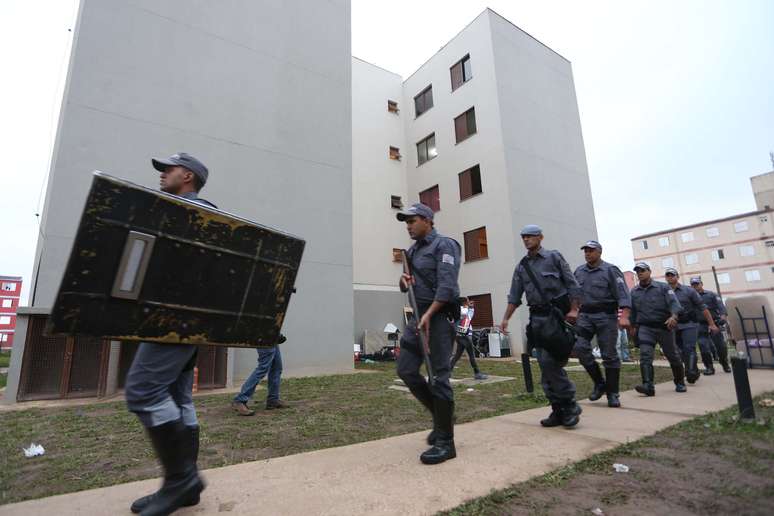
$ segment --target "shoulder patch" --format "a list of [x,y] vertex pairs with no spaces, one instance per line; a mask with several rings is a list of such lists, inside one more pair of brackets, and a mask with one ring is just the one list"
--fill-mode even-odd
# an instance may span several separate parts
[[625,286],[625,282],[624,278],[619,277],[615,280],[620,284],[624,284]]
[[676,297],[676,296],[675,292],[671,289],[668,290],[668,295],[670,295],[674,297]]
[[456,264],[455,263],[454,256],[447,254],[443,254],[442,257],[442,263],[446,263],[452,265]]

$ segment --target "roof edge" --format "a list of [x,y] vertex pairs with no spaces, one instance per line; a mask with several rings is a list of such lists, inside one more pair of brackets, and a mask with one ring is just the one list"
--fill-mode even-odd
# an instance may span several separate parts
[[733,219],[766,213],[774,212],[774,209],[770,208],[769,209],[759,210],[739,214],[711,220],[673,228],[633,237],[629,240],[633,242],[640,239],[673,232],[697,227],[715,223],[728,221]]

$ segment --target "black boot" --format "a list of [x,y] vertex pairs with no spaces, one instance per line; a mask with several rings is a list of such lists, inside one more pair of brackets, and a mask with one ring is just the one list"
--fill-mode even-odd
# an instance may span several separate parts
[[191,430],[185,426],[181,420],[176,420],[147,430],[156,453],[164,469],[164,481],[161,489],[152,495],[146,506],[142,508],[141,514],[147,516],[157,516],[170,514],[181,507],[198,503],[199,495],[205,487],[198,474],[194,458],[194,452],[199,448],[192,446]]
[[[190,453],[195,467],[198,460],[199,444],[199,425],[195,426],[186,426],[188,433],[190,447]],[[148,506],[157,494],[156,492],[139,498],[133,502],[130,508],[131,512],[135,513],[139,513]],[[181,505],[183,506],[193,506],[198,504],[200,500],[199,493],[197,493]]]
[[691,351],[687,356],[686,359],[686,379],[689,384],[694,384],[701,376],[698,369],[697,363],[698,359],[695,351]]
[[701,373],[707,376],[715,374],[712,357],[711,353],[707,352],[701,352],[702,360],[705,368]]
[[453,430],[454,402],[434,398],[435,418],[437,422],[437,428],[435,442],[431,448],[421,454],[420,459],[423,464],[437,464],[456,457]]
[[673,374],[673,379],[675,386],[675,391],[681,393],[687,391],[684,381],[685,381],[685,370],[682,362],[678,362],[674,364],[670,364]]
[[567,428],[573,427],[578,424],[582,409],[573,399],[572,401],[562,404],[561,409],[561,424]]
[[435,442],[437,431],[437,427],[433,399],[434,399],[428,385],[425,383],[410,389],[415,398],[429,411],[433,418],[433,430],[427,435],[427,443],[432,446]]
[[728,359],[728,351],[724,342],[723,346],[718,349],[719,360],[718,360],[722,367],[725,373],[731,373],[731,370]]
[[552,411],[547,418],[542,419],[540,422],[541,426],[546,427],[553,427],[561,425],[561,407],[559,403],[551,403]]
[[620,369],[607,368],[605,369],[606,383],[606,392],[609,407],[617,408],[621,406],[619,396]]
[[592,392],[589,396],[589,401],[596,401],[600,399],[605,392],[606,387],[606,383],[599,366],[595,361],[592,366],[585,368],[591,378],[594,382],[594,386]]
[[647,396],[655,396],[654,379],[654,372],[652,363],[641,362],[640,367],[642,380],[642,384],[635,386],[635,390],[639,393],[644,394]]

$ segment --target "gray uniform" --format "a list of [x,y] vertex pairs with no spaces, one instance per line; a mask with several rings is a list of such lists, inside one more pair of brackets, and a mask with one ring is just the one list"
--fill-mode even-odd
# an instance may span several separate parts
[[697,314],[701,314],[701,318],[704,318],[703,312],[706,308],[697,291],[692,287],[679,284],[673,290],[682,308],[678,318],[678,325],[675,334],[678,347],[681,353],[686,370],[686,375],[691,382],[698,378],[699,373],[697,368],[696,347],[699,328]]
[[[722,364],[727,362],[727,348],[721,332],[715,333],[711,333],[708,325],[702,314],[696,314],[699,321],[698,341],[702,354],[708,353],[713,354],[712,345],[714,349]],[[720,316],[727,316],[727,310],[721,298],[714,292],[708,290],[704,290],[699,294],[702,301],[709,311],[716,325],[720,326],[724,323]]]
[[[534,256],[527,255],[527,261],[545,295],[553,301],[558,301],[562,297],[566,312],[569,308],[569,301],[580,299],[580,288],[566,261],[558,251],[545,249],[541,247]],[[541,383],[546,396],[552,404],[565,404],[574,403],[576,389],[574,384],[567,375],[563,364],[559,363],[542,347],[540,342],[530,336],[529,344],[536,349],[541,370]],[[520,262],[514,270],[511,287],[508,297],[508,303],[519,306],[524,293],[530,309],[530,319],[534,315],[542,315],[546,310],[545,301],[533,284],[522,264]]]
[[459,296],[458,278],[460,267],[461,247],[454,239],[440,235],[434,228],[424,239],[416,241],[407,252],[413,276],[415,280],[414,289],[419,312],[404,333],[400,340],[401,351],[397,364],[397,373],[418,400],[427,406],[432,411],[432,396],[448,401],[453,401],[453,392],[450,382],[451,371],[449,358],[451,354],[455,335],[454,326],[446,313],[437,313],[431,318],[429,334],[431,359],[435,377],[435,385],[431,387],[419,372],[423,360],[421,339],[416,328],[416,323],[435,300],[446,303],[456,300]]
[[[182,418],[184,424],[189,427],[198,426],[192,395],[193,378],[198,348],[192,345],[161,344],[148,342],[141,342],[127,376],[125,386],[125,395],[128,409],[136,414],[145,427],[155,427]],[[215,207],[212,203],[198,197],[196,193],[192,192],[180,196],[206,206]]]
[[617,314],[618,308],[631,308],[631,300],[622,272],[615,265],[602,261],[598,267],[592,268],[586,263],[577,268],[574,274],[581,288],[581,307],[576,329],[578,336],[574,350],[582,365],[589,370],[596,362],[592,352],[591,340],[596,334],[604,366],[608,369],[620,369],[621,364],[616,347],[618,336],[618,321]]
[[647,286],[637,285],[631,291],[631,324],[637,327],[636,342],[640,349],[641,363],[652,365],[654,355],[655,345],[660,344],[663,351],[674,371],[677,366],[682,371],[682,363],[676,345],[674,332],[666,328],[665,321],[672,316],[678,316],[682,308],[674,292],[665,282],[651,281]]

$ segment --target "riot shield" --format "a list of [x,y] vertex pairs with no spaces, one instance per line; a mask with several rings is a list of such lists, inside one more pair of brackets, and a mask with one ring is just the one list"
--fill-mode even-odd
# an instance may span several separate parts
[[146,188],[96,171],[47,329],[48,334],[83,334],[122,340],[168,343],[209,344],[242,347],[268,347],[276,344],[294,286],[305,243],[302,239],[182,198]]

